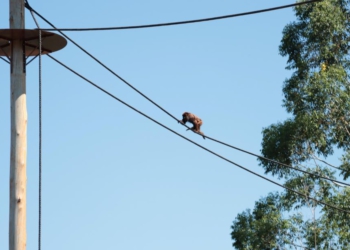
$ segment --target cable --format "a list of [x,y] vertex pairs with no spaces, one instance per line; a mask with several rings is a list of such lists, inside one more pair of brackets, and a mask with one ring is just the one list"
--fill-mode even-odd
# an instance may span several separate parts
[[42,222],[41,224],[42,218],[42,32],[38,23],[32,11],[30,11],[36,25],[39,30],[39,55],[36,56],[25,65],[27,65],[31,62],[38,56],[39,58],[39,175],[38,206],[38,250],[41,250],[41,228]]
[[309,0],[311,1],[300,2],[292,4],[275,7],[271,8],[252,11],[235,14],[226,15],[214,17],[199,19],[183,21],[172,22],[153,24],[144,25],[128,26],[114,27],[92,28],[75,28],[45,29],[43,30],[51,31],[55,30],[66,31],[94,31],[117,30],[135,29],[148,28],[167,26],[170,26],[188,24],[195,23],[212,21],[231,18],[242,16],[257,14],[265,12],[273,11],[297,6],[321,1],[323,0]]
[[[62,35],[90,57],[107,70],[123,82],[154,105],[171,117],[178,122],[178,120],[175,116],[170,113],[139,90],[120,76],[87,51],[57,28],[45,18],[28,5],[28,1],[26,1],[26,7],[32,12],[36,14],[42,19],[56,30]],[[337,182],[350,187],[350,184],[332,179],[330,178],[321,176],[317,174],[308,172],[279,162],[250,152],[228,144],[207,136],[208,135],[204,135],[205,138],[229,147],[254,156],[265,160],[270,161],[275,163],[292,169],[298,171],[323,179],[325,179],[333,182]],[[182,124],[184,126],[189,129],[188,125]],[[201,134],[197,133],[201,136]],[[307,2],[302,2],[305,3]]]
[[42,158],[42,69],[42,51],[41,53],[42,47],[42,37],[41,30],[39,30],[39,212],[38,233],[38,250],[41,250],[41,225],[42,215],[41,217],[42,209]]
[[7,44],[0,46],[0,49],[6,57],[7,59],[7,60],[1,57],[0,58],[6,62],[10,64],[11,59],[9,55],[4,51],[4,47],[7,47],[5,46],[10,45],[8,42]]
[[1,59],[9,64],[10,64],[10,61],[9,61],[4,58],[0,57],[0,59]]
[[25,64],[28,65],[38,57],[38,55],[34,56],[32,56],[34,57]]
[[[148,97],[128,82],[104,64],[90,53],[83,48],[78,44],[62,32],[59,30],[57,30],[59,33],[85,53],[89,56],[99,64],[127,85],[142,96],[160,109],[171,117],[177,121],[178,121],[176,117],[171,114],[163,108]],[[57,28],[41,15],[29,6],[28,1],[26,1],[26,5],[25,6],[31,11],[32,11],[36,14],[48,24],[56,29]],[[188,128],[190,127],[185,126]]]
[[213,141],[226,146],[245,153],[256,157],[273,163],[292,169],[303,173],[306,174],[312,175],[315,177],[323,179],[330,181],[339,183],[350,187],[350,184],[341,181],[335,180],[333,179],[328,177],[322,176],[316,173],[312,173],[298,168],[296,168],[287,164],[282,163],[275,160],[264,157],[242,149],[231,145],[213,138],[206,136],[206,138]]
[[93,86],[111,97],[124,105],[150,120],[162,127],[182,138],[186,140],[208,152],[234,165],[242,169],[263,179],[283,188],[306,198],[314,201],[325,206],[327,206],[342,212],[350,214],[350,211],[346,210],[324,202],[308,196],[274,181],[257,173],[242,166],[230,160],[199,144],[195,142],[180,134],[159,122],[135,108],[120,99],[83,76],[67,66],[52,56],[48,54],[47,56],[65,68],[89,83]]

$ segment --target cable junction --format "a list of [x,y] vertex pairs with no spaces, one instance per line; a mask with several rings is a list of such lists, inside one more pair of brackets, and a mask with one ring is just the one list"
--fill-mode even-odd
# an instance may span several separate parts
[[252,11],[234,14],[219,16],[199,19],[189,20],[184,21],[170,22],[154,24],[141,25],[129,26],[113,27],[91,28],[62,28],[44,29],[42,30],[51,31],[57,30],[64,31],[95,31],[118,30],[138,29],[147,28],[153,28],[158,27],[171,26],[189,24],[196,23],[213,21],[231,18],[250,15],[273,11],[302,5],[323,1],[321,0],[309,0],[311,1],[300,2],[292,4],[263,9]]
[[[40,14],[33,9],[29,5],[27,0],[26,3],[26,8],[33,12],[37,15],[48,24],[56,30],[63,36],[90,57],[104,68],[111,73],[120,80],[139,94],[161,110],[179,123],[179,120],[173,115],[154,101],[139,90],[123,78],[116,73],[110,68],[104,64],[94,56],[61,31],[58,29],[50,22]],[[307,171],[297,168],[291,166],[271,159],[261,156],[245,150],[239,148],[205,135],[203,136],[208,139],[234,149],[251,155],[280,165],[307,174],[311,175],[318,178],[323,179],[330,181],[334,183],[334,182],[350,187],[350,184],[323,176],[316,173],[307,172]],[[302,2],[303,3],[315,2],[319,0],[312,0],[314,1]],[[184,126],[189,129],[191,128],[186,125],[182,124]],[[201,136],[203,135],[196,133]]]
[[327,203],[304,194],[272,180],[253,171],[238,164],[199,144],[178,133],[154,119],[142,112],[130,105],[120,99],[104,89],[86,78],[61,62],[49,54],[46,55],[65,68],[81,78],[93,86],[111,97],[124,105],[157,124],[162,127],[193,144],[214,155],[240,168],[267,181],[272,183],[289,191],[297,194],[308,199],[315,201],[316,203],[324,205],[342,212],[350,214],[350,211],[349,211]]

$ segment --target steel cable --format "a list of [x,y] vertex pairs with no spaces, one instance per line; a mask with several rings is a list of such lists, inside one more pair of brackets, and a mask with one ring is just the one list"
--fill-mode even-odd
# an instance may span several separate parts
[[[139,90],[112,70],[91,54],[57,28],[50,22],[40,14],[33,9],[33,8],[29,6],[28,1],[26,1],[26,8],[38,15],[39,17],[51,26],[67,39],[103,67],[131,88],[150,102],[168,115],[172,118],[178,122],[179,120],[173,115],[158,104]],[[325,177],[315,173],[311,173],[291,166],[259,155],[250,152],[231,145],[218,140],[208,136],[204,135],[205,138],[229,147],[265,160],[287,167],[297,171],[305,173],[313,176],[319,178],[328,180],[333,182],[337,182],[346,186],[350,186],[350,184],[340,181],[335,180],[327,177]],[[184,126],[189,129],[188,125],[182,124]],[[198,133],[197,133],[199,136],[204,136]],[[301,3],[306,3],[305,1]],[[195,133],[197,132],[192,131]]]
[[234,14],[220,16],[200,19],[182,21],[172,22],[153,24],[141,25],[129,26],[113,27],[91,28],[62,28],[44,29],[42,30],[53,31],[55,30],[60,31],[94,31],[117,30],[138,29],[145,28],[149,28],[169,26],[189,24],[196,23],[204,22],[213,21],[231,18],[242,16],[257,14],[265,12],[273,11],[282,9],[286,8],[295,7],[301,5],[313,3],[323,1],[321,0],[312,0],[306,1],[287,5],[280,6],[264,9],[246,12]]
[[350,214],[350,211],[346,210],[316,199],[301,193],[301,192],[292,189],[286,186],[272,180],[255,172],[236,163],[201,145],[195,142],[180,134],[159,122],[128,104],[112,94],[96,84],[86,78],[58,60],[52,56],[48,54],[47,56],[65,68],[81,78],[93,86],[111,97],[124,105],[157,124],[162,127],[193,144],[214,155],[240,168],[267,181],[272,183],[289,191],[297,194],[301,196],[314,201],[317,203],[324,205],[342,212]]

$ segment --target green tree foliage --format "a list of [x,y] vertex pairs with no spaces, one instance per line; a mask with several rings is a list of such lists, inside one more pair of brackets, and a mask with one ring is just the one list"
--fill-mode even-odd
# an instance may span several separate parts
[[266,197],[261,199],[255,203],[255,207],[252,213],[249,209],[238,215],[233,223],[231,236],[235,241],[232,245],[237,249],[247,250],[250,249],[262,249],[260,250],[269,249],[278,249],[279,246],[284,244],[287,240],[286,236],[289,228],[288,221],[283,219],[278,203],[278,194],[270,194]]
[[[292,70],[292,76],[284,81],[283,92],[284,96],[283,105],[292,116],[284,122],[273,124],[263,130],[262,155],[268,158],[328,177],[334,178],[339,175],[344,181],[350,177],[350,84],[349,80],[350,60],[349,56],[350,28],[350,0],[324,0],[316,3],[299,6],[295,8],[296,20],[284,27],[280,48],[281,55],[287,57],[287,69]],[[297,242],[307,249],[350,249],[350,218],[349,214],[325,207],[307,199],[307,195],[350,211],[350,188],[340,187],[334,183],[301,173],[265,160],[259,160],[266,173],[285,180],[285,185],[304,194],[303,196],[287,191],[275,197],[275,204],[280,204],[278,212],[289,218],[283,219],[281,214],[277,215],[256,206],[251,214],[249,210],[238,215],[232,226],[233,246],[237,249],[287,249],[288,242],[284,240],[284,247],[276,248],[279,237],[275,230],[281,230],[288,236],[289,243]],[[326,162],[327,158],[332,155],[335,151],[343,153],[339,166],[334,166]],[[274,230],[260,231],[258,224],[261,219],[253,215],[259,210],[265,215],[261,217],[269,223],[263,226]],[[269,239],[269,243],[259,247],[254,242],[259,238]],[[313,214],[307,218],[299,214],[308,208]],[[285,221],[289,228],[284,228],[273,219],[278,217],[281,221]]]

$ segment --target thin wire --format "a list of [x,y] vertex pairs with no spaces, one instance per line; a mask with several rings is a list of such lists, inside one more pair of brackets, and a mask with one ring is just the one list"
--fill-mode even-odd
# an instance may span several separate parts
[[[38,29],[40,29],[40,27],[33,13],[33,9],[29,8],[30,12],[35,23]],[[25,0],[25,6],[27,3],[28,7],[29,5],[28,1]]]
[[92,28],[65,28],[55,29],[57,28],[51,29],[42,29],[44,30],[53,31],[51,30],[70,31],[95,31],[116,30],[137,29],[146,28],[150,28],[166,26],[170,26],[188,24],[195,23],[212,21],[231,18],[242,16],[250,15],[273,11],[297,6],[321,1],[323,0],[312,0],[308,1],[291,4],[271,8],[258,10],[247,12],[235,14],[226,15],[214,17],[199,19],[183,21],[171,22],[154,24],[142,25],[128,26],[114,27]]
[[[95,61],[123,82],[139,94],[149,101],[168,115],[178,122],[180,121],[174,116],[155,102],[139,90],[124,79],[103,63],[86,50],[83,48],[73,40],[58,29],[50,22],[39,13],[32,8],[27,0],[25,0],[25,7],[30,10],[31,14],[33,12],[37,15],[43,20],[56,30],[63,36],[81,50],[89,56]],[[188,128],[189,129],[188,125],[182,124],[184,126]]]
[[[41,250],[41,245],[42,215],[42,32],[38,23],[32,11],[30,11],[31,14],[36,24],[37,28],[39,28],[39,56],[38,54],[39,60],[39,175],[38,206],[38,250]],[[27,63],[27,65],[34,60],[37,56],[34,57],[34,58]]]
[[[56,30],[68,40],[89,56],[99,64],[127,85],[142,96],[160,109],[167,114],[177,121],[178,121],[178,119],[163,108],[148,97],[128,82],[104,64],[90,53],[62,32],[60,30]],[[27,8],[31,8],[29,10],[34,12],[36,14],[48,24],[56,29],[56,27],[41,15],[33,9],[28,5],[26,5]],[[188,128],[190,127],[185,126]],[[28,3],[27,0],[26,3]]]
[[28,65],[39,56],[37,55],[35,56],[33,56],[32,59],[31,59],[25,64]]
[[9,64],[10,64],[10,62],[4,58],[0,57],[0,59],[1,59]]
[[259,177],[276,185],[306,198],[314,201],[325,206],[327,206],[342,212],[350,214],[350,211],[346,210],[324,202],[303,194],[298,191],[292,189],[272,180],[238,164],[201,145],[195,142],[180,134],[159,122],[128,104],[112,94],[96,84],[86,78],[61,62],[52,56],[48,54],[47,56],[65,68],[89,83],[93,86],[111,97],[131,109],[150,120],[171,132],[184,139],[199,147],[208,152],[228,162],[248,172]]
[[[29,5],[27,0],[26,2],[26,6],[32,13],[32,11],[61,34],[62,35],[90,57],[107,70],[127,85],[135,91],[154,105],[171,117],[178,122],[180,121],[174,116],[139,90],[108,67],[95,57],[66,35],[61,31],[57,29],[54,25],[45,18],[31,7]],[[335,182],[337,182],[350,187],[350,184],[332,179],[330,178],[324,177],[315,173],[311,173],[294,167],[288,165],[250,152],[217,140],[206,135],[202,135],[198,133],[197,134],[213,141],[229,147],[254,156],[265,160],[270,161],[283,166],[320,178]],[[188,125],[182,124],[184,126],[189,129]],[[197,132],[192,131],[195,133]],[[305,3],[307,2],[302,2]]]
[[41,53],[42,47],[42,37],[41,30],[39,30],[39,207],[38,238],[38,250],[41,250],[41,235],[42,205],[42,51]]
[[[4,54],[8,60],[7,62],[10,63],[11,60],[9,55],[5,52],[3,48],[8,46],[4,45],[2,46],[0,46],[0,49]],[[7,43],[7,45],[10,45],[10,43]],[[2,59],[4,60],[3,57]]]
[[328,177],[322,176],[316,173],[312,173],[301,169],[300,168],[296,168],[287,164],[282,163],[275,160],[264,157],[240,148],[234,146],[218,140],[210,137],[206,136],[206,138],[213,141],[226,146],[245,153],[259,158],[276,164],[295,170],[301,172],[305,174],[313,175],[315,177],[323,179],[330,181],[339,183],[350,187],[350,184],[340,181],[333,179]]

